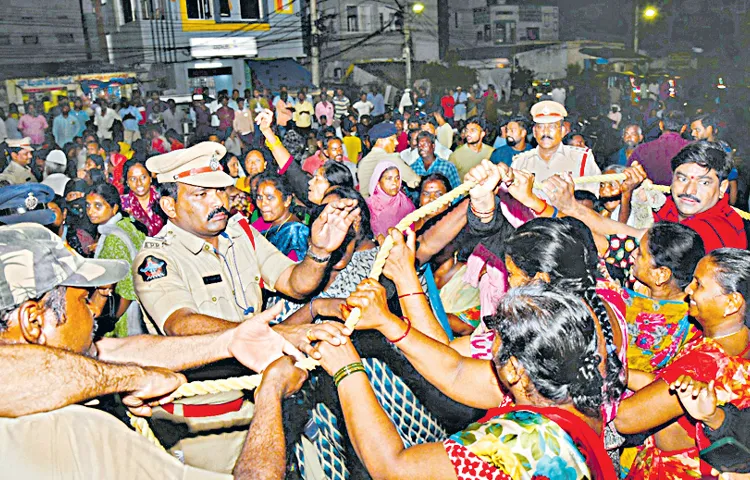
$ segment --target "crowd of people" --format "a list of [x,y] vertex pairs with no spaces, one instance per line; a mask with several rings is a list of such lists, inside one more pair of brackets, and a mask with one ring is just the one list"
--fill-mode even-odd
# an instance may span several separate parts
[[[196,94],[189,112],[153,93],[147,103],[137,94],[117,102],[65,99],[47,113],[30,103],[4,117],[6,163],[0,176],[0,411],[0,459],[9,478],[474,479],[635,479],[750,478],[750,260],[745,222],[738,212],[738,175],[720,114],[706,107],[687,113],[673,106],[659,112],[656,132],[632,115],[617,117],[618,145],[592,151],[561,86],[535,102],[520,101],[506,117],[497,106],[502,97],[495,89],[406,90],[393,106],[375,89],[351,100],[341,89],[314,95],[281,87],[275,96],[268,89]],[[233,377],[262,371],[260,387],[174,399],[173,392],[187,381]],[[468,180],[474,184],[467,197],[454,199],[401,232],[394,228],[406,215],[435,201]],[[130,429],[129,414],[147,417],[164,451]],[[394,242],[378,280],[368,278],[385,238]],[[621,180],[581,183],[575,179],[619,172]],[[323,367],[308,373],[293,365],[307,355]],[[362,313],[354,332],[343,324],[355,307]],[[667,195],[652,187],[668,185]]]

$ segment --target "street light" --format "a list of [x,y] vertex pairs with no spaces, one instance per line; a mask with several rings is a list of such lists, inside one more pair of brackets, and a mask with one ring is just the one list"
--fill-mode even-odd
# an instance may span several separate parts
[[647,6],[642,9],[639,6],[639,0],[634,0],[635,11],[634,30],[634,39],[633,41],[634,51],[637,55],[639,44],[639,34],[640,18],[642,15],[645,20],[651,20],[655,19],[658,15],[658,11],[655,7],[651,6]]
[[647,6],[643,11],[643,17],[650,20],[655,18],[658,14],[658,12],[656,8],[652,6]]
[[[406,88],[411,88],[412,69],[411,66],[411,33],[406,15],[403,14],[403,23],[404,45],[403,57],[405,62],[405,66]],[[414,2],[411,9],[414,14],[422,14],[425,9],[425,5],[420,2]],[[405,6],[399,5],[403,12],[405,11]]]

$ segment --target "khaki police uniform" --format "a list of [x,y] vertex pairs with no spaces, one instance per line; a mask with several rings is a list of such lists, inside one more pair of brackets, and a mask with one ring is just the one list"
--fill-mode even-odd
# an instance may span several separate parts
[[[229,220],[226,230],[219,236],[217,249],[200,238],[186,231],[169,221],[156,236],[147,238],[132,265],[135,292],[142,307],[150,333],[164,334],[164,324],[169,316],[179,309],[187,308],[197,313],[239,323],[259,312],[262,307],[262,287],[273,290],[277,280],[294,262],[280,252],[256,230],[247,226],[253,237],[252,241],[241,225],[242,215],[236,215]],[[193,147],[150,158],[146,167],[156,174],[159,182],[178,182],[209,188],[221,188],[234,184],[234,179],[222,171],[218,160],[227,153],[223,144],[204,142]],[[230,472],[239,453],[246,434],[245,430],[228,434],[201,436],[181,441],[172,450],[182,450],[186,462],[194,466],[220,472]],[[154,417],[187,424],[193,432],[249,424],[254,408],[248,401],[240,410],[209,417],[182,417],[186,405],[219,405],[239,399],[243,393],[236,391],[180,399],[174,403],[172,414],[160,408],[155,409]]]
[[[30,182],[37,182],[29,167],[20,165],[11,159],[8,165],[0,176],[0,182],[6,182],[12,185],[22,184]],[[31,142],[29,136],[19,140],[7,140],[8,147],[15,148],[19,148],[33,152],[34,150],[31,146]]]
[[[512,169],[525,170],[535,174],[536,182],[541,182],[558,173],[571,172],[574,178],[586,176],[600,175],[601,171],[596,162],[591,149],[565,145],[561,143],[548,162],[539,156],[539,146],[533,149],[514,156],[511,165]],[[562,121],[567,115],[566,109],[559,103],[552,101],[542,101],[534,105],[531,110],[534,122],[538,124],[548,124]],[[598,198],[599,190],[599,183],[576,184],[576,189],[592,191]],[[546,199],[546,195],[540,190],[535,190],[535,194]]]

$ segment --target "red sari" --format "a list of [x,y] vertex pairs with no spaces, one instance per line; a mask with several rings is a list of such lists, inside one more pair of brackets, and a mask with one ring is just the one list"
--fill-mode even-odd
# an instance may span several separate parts
[[[671,384],[682,375],[688,375],[699,382],[708,383],[714,379],[718,405],[731,403],[741,409],[750,407],[750,360],[742,358],[750,348],[750,344],[739,356],[729,356],[717,342],[710,338],[700,337],[686,344],[670,365],[660,371],[657,377]],[[710,445],[710,441],[704,436],[702,423],[692,421],[686,416],[681,416],[677,422],[695,442],[697,446],[677,451],[664,451],[656,447],[653,435],[648,439],[639,453],[628,475],[628,479],[660,480],[685,479],[693,480],[697,478],[714,479],[719,477],[711,475],[711,467],[700,460],[698,451]]]

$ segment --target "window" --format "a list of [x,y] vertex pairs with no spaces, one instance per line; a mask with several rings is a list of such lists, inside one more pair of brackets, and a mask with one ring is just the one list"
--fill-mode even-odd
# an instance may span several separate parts
[[459,17],[458,12],[454,12],[454,26],[457,30],[459,27]]
[[334,74],[333,74],[335,79],[341,79],[343,76],[343,69],[338,67],[334,69]]
[[359,25],[358,10],[356,6],[347,5],[346,8],[347,32],[359,32]]
[[397,29],[396,24],[396,14],[395,10],[388,8],[384,8],[382,7],[378,9],[378,25],[380,30],[388,31],[392,31]]
[[73,34],[67,33],[57,33],[56,36],[59,44],[70,44],[74,43],[74,38]]
[[22,37],[22,42],[27,45],[38,44],[38,36],[34,35],[27,35]]
[[487,42],[491,42],[492,38],[491,33],[491,25],[487,24],[485,25],[484,26],[484,41]]
[[489,21],[489,10],[486,6],[482,8],[473,8],[473,23],[476,25],[485,23]]
[[130,0],[120,0],[120,3],[122,15],[122,24],[130,23],[134,21],[133,6]]
[[146,20],[148,19],[161,20],[165,20],[166,10],[166,6],[163,2],[169,0],[141,0],[141,5],[142,19]]
[[254,19],[261,19],[262,15],[260,0],[239,0],[241,18],[247,20]]
[[11,45],[11,40],[10,35],[0,35],[0,45]]
[[516,23],[513,21],[495,21],[495,33],[494,37],[496,43],[501,44],[511,44],[516,43]]
[[477,37],[476,40],[478,42],[482,42],[483,40],[483,35],[482,31],[478,31],[476,37]]
[[205,20],[212,20],[213,18],[212,10],[211,6],[212,0],[186,0],[187,13],[188,19]]
[[526,40],[531,41],[539,41],[540,39],[540,29],[537,27],[533,28],[529,27],[531,28],[526,28]]

